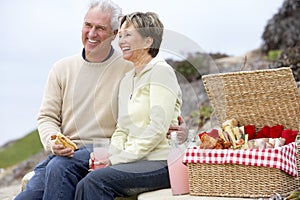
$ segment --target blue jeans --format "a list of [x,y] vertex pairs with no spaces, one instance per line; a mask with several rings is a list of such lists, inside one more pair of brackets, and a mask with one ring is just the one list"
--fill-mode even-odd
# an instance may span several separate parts
[[43,161],[36,166],[34,170],[35,174],[29,181],[26,186],[25,190],[18,195],[14,200],[36,200],[40,199],[47,200],[53,199],[54,200],[73,200],[77,183],[88,173],[89,166],[88,162],[90,154],[90,151],[86,148],[82,148],[74,152],[74,157],[64,157],[52,155],[49,156]]
[[115,165],[90,172],[89,174],[78,183],[76,190],[75,199],[78,200],[112,200],[116,197],[125,197],[135,195],[143,192],[166,188],[170,188],[168,169],[166,161],[138,161],[138,162],[123,164]]

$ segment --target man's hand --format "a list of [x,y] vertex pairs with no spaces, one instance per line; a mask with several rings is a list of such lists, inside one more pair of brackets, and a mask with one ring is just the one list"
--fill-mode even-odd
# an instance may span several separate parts
[[60,156],[73,157],[74,153],[74,151],[70,148],[66,148],[61,144],[53,144],[52,146],[52,150],[53,154],[58,155],[56,156]]
[[178,116],[178,121],[179,125],[177,126],[175,126],[171,125],[167,133],[167,138],[170,138],[170,135],[172,131],[176,131],[177,133],[177,137],[179,141],[180,144],[184,143],[186,140],[188,136],[188,129],[184,120],[182,116]]

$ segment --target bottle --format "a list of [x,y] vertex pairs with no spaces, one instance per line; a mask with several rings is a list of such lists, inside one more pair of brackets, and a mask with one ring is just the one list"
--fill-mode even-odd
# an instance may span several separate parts
[[197,146],[196,141],[196,131],[192,129],[190,131],[189,129],[188,135],[187,142],[186,140],[186,145],[189,149],[191,147],[195,147]]
[[169,175],[172,193],[174,195],[180,195],[189,193],[189,192],[188,171],[187,166],[182,162],[185,151],[185,148],[181,148],[181,146],[179,145],[176,132],[171,132],[171,134],[170,143],[171,147],[168,158],[168,165]]

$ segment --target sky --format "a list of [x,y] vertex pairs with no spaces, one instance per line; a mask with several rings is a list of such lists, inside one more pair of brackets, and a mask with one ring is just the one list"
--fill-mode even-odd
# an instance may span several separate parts
[[[19,138],[36,128],[36,118],[41,101],[46,80],[48,73],[54,62],[66,56],[78,53],[82,50],[81,35],[81,28],[88,1],[84,0],[50,0],[42,1],[28,0],[24,1],[18,0],[5,0],[0,2],[0,42],[1,46],[0,57],[0,146],[11,140]],[[261,36],[268,21],[277,12],[284,0],[188,0],[184,1],[164,0],[115,0],[125,14],[137,11],[152,11],[158,14],[168,33],[181,37],[170,42],[179,49],[174,50],[172,46],[168,46],[169,52],[166,57],[178,58],[178,54],[185,54],[200,50],[209,53],[223,53],[234,56],[240,56],[249,51],[259,48],[262,43]]]

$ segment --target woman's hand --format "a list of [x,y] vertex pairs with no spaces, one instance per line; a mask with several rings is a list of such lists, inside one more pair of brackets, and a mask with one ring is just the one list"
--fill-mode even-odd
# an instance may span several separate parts
[[109,159],[108,158],[103,160],[96,160],[96,159],[93,152],[91,153],[90,154],[89,165],[90,171],[92,171],[96,169],[103,168],[109,166],[111,166],[111,163]]
[[178,121],[179,125],[177,126],[171,125],[167,133],[167,138],[171,138],[170,137],[172,131],[176,131],[177,133],[177,137],[179,141],[180,144],[184,143],[187,140],[188,136],[188,127],[187,127],[185,122],[182,116],[178,116]]
[[97,166],[102,166],[100,167],[105,166],[103,167],[111,166],[112,165],[109,159],[104,159],[106,160],[96,161],[95,160],[94,164],[97,168]]
[[95,158],[93,152],[90,153],[89,165],[89,169],[90,171],[94,170],[94,164]]

